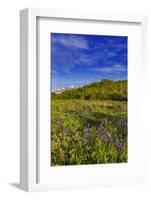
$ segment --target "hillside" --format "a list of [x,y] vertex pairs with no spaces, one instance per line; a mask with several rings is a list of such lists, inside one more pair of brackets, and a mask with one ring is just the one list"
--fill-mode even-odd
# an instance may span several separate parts
[[88,85],[83,86],[83,87],[71,89],[69,90],[64,90],[62,93],[58,94],[52,92],[52,99],[76,99],[95,100],[115,100],[126,101],[127,99],[127,80],[121,80],[117,81],[109,80],[103,80],[99,82],[95,82]]

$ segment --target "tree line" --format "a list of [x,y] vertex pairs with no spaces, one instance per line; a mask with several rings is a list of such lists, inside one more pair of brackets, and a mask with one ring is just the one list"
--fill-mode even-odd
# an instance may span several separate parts
[[112,100],[127,101],[127,80],[121,80],[117,81],[109,80],[106,79],[99,82],[95,82],[88,85],[86,85],[82,87],[70,89],[66,89],[66,90],[59,94],[57,94],[54,92],[51,93],[52,96],[51,96],[53,100],[58,99],[70,99],[75,100],[73,99],[91,100]]

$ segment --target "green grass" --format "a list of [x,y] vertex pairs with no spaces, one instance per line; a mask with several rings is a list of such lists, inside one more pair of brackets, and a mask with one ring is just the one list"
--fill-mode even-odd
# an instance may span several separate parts
[[88,100],[52,100],[51,105],[52,110],[51,111],[51,166],[62,165],[77,165],[81,164],[112,163],[116,163],[127,162],[127,102],[122,101],[100,100],[102,101]]

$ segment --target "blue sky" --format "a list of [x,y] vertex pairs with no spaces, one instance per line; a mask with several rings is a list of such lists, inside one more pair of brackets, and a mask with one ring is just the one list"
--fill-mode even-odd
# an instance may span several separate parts
[[80,87],[86,84],[104,79],[120,80],[127,79],[127,48],[128,38],[125,36],[113,36],[89,35],[73,34],[69,34],[51,33],[50,38],[51,36],[51,50],[50,54],[51,58],[51,67],[52,87],[52,91],[53,91],[62,87],[68,87],[72,85],[76,87]]

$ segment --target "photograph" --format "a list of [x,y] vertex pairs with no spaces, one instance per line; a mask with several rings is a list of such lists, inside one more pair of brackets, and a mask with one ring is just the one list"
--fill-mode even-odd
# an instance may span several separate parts
[[50,33],[50,118],[50,166],[84,165],[93,164],[103,164],[126,163],[128,162],[128,36],[118,35],[102,35],[66,33],[54,33]]

